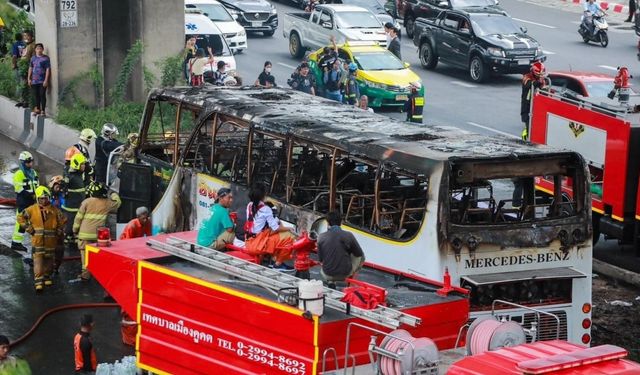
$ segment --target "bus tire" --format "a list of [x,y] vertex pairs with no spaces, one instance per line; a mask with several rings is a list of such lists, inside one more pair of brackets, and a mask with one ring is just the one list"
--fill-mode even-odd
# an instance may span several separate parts
[[600,220],[602,216],[601,214],[593,212],[592,215],[592,231],[593,229],[592,245],[595,246],[599,240],[601,234],[600,229]]

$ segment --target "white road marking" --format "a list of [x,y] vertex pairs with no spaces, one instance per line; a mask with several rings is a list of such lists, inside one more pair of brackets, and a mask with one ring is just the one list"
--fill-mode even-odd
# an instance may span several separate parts
[[478,87],[475,85],[460,81],[451,81],[451,85],[452,84],[468,88],[473,88]]
[[503,135],[510,138],[521,139],[518,136],[508,133],[489,127],[475,123],[476,122],[469,122],[468,120],[467,124],[473,126],[490,131],[499,134]]
[[280,62],[277,62],[277,64],[278,64],[285,67],[292,69],[296,69],[298,67],[294,66]]
[[547,51],[548,50],[543,50],[543,53],[547,55],[552,55],[556,54],[555,52]]
[[598,67],[609,70],[616,71],[617,71],[617,68],[612,66],[604,65],[598,65]]
[[531,21],[529,21],[517,18],[511,18],[513,19],[521,22],[535,25],[551,29],[556,29],[557,27],[544,24]]

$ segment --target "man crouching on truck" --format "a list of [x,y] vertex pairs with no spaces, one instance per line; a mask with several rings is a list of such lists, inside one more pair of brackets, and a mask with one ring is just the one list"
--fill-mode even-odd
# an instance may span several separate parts
[[235,237],[234,228],[234,224],[229,212],[233,199],[233,195],[229,188],[220,188],[217,193],[216,203],[211,207],[211,214],[209,218],[203,221],[198,231],[197,240],[198,245],[203,246],[210,247],[216,250],[221,250],[225,249],[226,244],[233,243]]
[[343,281],[347,278],[351,277],[362,268],[365,258],[364,254],[356,239],[352,233],[341,230],[341,214],[337,211],[332,211],[327,214],[327,219],[329,227],[327,231],[319,235],[317,243],[318,253],[318,258],[322,264],[321,273],[323,277],[330,286],[336,281]]

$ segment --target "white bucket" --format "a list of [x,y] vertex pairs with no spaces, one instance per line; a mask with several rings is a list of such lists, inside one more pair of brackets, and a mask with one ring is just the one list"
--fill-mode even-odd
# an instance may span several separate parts
[[302,280],[298,282],[299,298],[298,308],[304,311],[308,311],[314,315],[322,316],[324,311],[324,301],[323,297],[324,293],[324,289],[322,281],[318,280]]

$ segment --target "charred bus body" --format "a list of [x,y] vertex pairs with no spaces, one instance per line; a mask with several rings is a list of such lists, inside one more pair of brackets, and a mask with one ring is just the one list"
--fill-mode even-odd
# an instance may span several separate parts
[[[122,165],[120,187],[124,203],[119,222],[126,222],[140,203],[153,207],[154,233],[194,229],[207,216],[218,187],[230,187],[235,193],[234,209],[242,223],[248,187],[261,183],[277,206],[280,219],[295,225],[297,230],[323,231],[327,224],[320,218],[330,210],[341,210],[345,229],[354,233],[371,263],[440,281],[447,267],[455,284],[471,289],[473,315],[485,314],[494,307],[524,324],[534,319],[524,312],[491,303],[500,299],[549,311],[560,317],[563,338],[588,344],[591,335],[583,320],[590,320],[591,286],[591,218],[586,165],[580,155],[503,138],[491,138],[443,127],[418,128],[381,116],[301,93],[283,89],[173,88],[150,93],[140,130],[139,163]],[[571,195],[557,188],[550,196],[537,193],[534,180],[540,177],[572,185]],[[538,327],[539,338],[544,338],[545,327]]]

